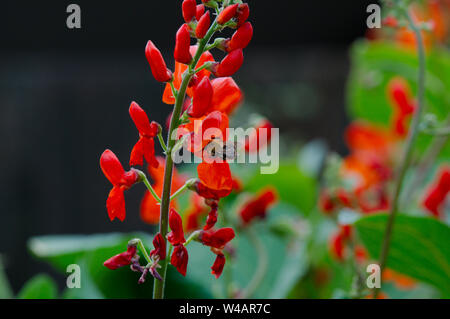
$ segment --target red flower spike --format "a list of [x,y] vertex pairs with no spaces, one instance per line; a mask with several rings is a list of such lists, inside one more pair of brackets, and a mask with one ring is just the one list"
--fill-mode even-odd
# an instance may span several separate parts
[[192,21],[192,20],[196,15],[197,8],[195,0],[184,0],[182,4],[182,14],[185,22],[188,23]]
[[200,4],[196,6],[196,20],[199,21],[204,13],[205,12],[205,8],[203,4]]
[[161,260],[164,260],[166,257],[166,243],[161,233],[157,233],[154,238],[153,241],[153,243],[154,249],[150,252],[150,256],[159,256],[160,261]]
[[187,24],[183,24],[179,29],[176,34],[176,42],[174,52],[174,57],[177,62],[185,64],[189,64],[191,62],[192,58],[190,51],[190,37],[189,28]]
[[116,217],[123,222],[126,216],[125,207],[124,191],[128,189],[139,180],[139,174],[133,169],[127,172],[125,172],[120,162],[114,153],[109,150],[105,150],[101,156],[100,161],[100,165],[103,172],[109,181],[112,183],[113,187],[108,196],[106,204],[108,214],[112,222]]
[[236,15],[237,25],[238,28],[244,24],[248,18],[250,12],[249,7],[247,3],[242,3],[244,4],[239,4]]
[[177,271],[182,275],[184,276],[186,275],[188,260],[188,253],[186,248],[182,244],[174,245],[174,249],[171,258],[171,264],[176,267]]
[[156,80],[160,82],[167,82],[171,81],[172,77],[172,72],[168,69],[160,51],[156,48],[152,41],[149,40],[146,46],[145,50],[145,54],[151,69],[153,75]]
[[217,221],[217,216],[218,206],[217,202],[213,202],[211,205],[211,209],[209,213],[207,218],[206,223],[203,229],[206,230],[208,230],[215,226],[215,225]]
[[211,83],[213,88],[212,106],[211,109],[220,111],[229,115],[239,106],[243,99],[243,95],[239,87],[231,77],[222,77],[213,79]]
[[208,10],[207,12],[202,15],[197,25],[195,32],[196,36],[198,39],[202,39],[206,34],[210,26],[210,14]]
[[[256,131],[256,133],[249,136],[249,138],[246,142],[244,147],[247,152],[255,152],[259,151],[260,148],[264,147],[269,143],[271,139],[271,135],[273,126],[268,120],[264,119],[255,127]],[[260,137],[261,133],[265,130],[266,138],[264,142],[264,140],[260,141]]]
[[169,215],[169,225],[171,229],[171,232],[167,235],[168,240],[172,245],[176,245],[185,243],[186,241],[184,237],[184,233],[183,229],[182,220],[181,216],[173,209],[171,209]]
[[244,49],[250,42],[252,38],[253,34],[253,30],[252,26],[250,22],[246,22],[234,33],[226,48],[227,52],[229,52],[233,51],[237,49]]
[[130,166],[143,165],[143,159],[145,158],[148,163],[153,167],[157,168],[159,164],[155,157],[154,142],[154,137],[158,134],[159,126],[156,122],[150,123],[148,118],[144,110],[136,103],[132,102],[129,109],[129,113],[138,130],[140,134],[140,138],[133,148],[130,157]]
[[205,231],[201,231],[199,238],[203,245],[211,247],[218,249],[223,249],[227,243],[231,241],[235,236],[235,232],[232,228],[226,227],[228,228],[223,228],[219,229],[216,231],[211,231],[207,232]]
[[211,268],[212,272],[211,272],[216,278],[216,279],[220,277],[223,271],[223,270],[225,263],[225,256],[222,254],[218,254],[215,259],[214,263]]
[[112,270],[115,270],[121,267],[127,266],[131,264],[132,263],[132,259],[136,254],[136,246],[128,246],[127,251],[114,256],[110,258],[104,262],[104,266]]
[[221,25],[225,24],[227,22],[233,18],[236,15],[239,4],[235,4],[227,7],[218,15],[217,19],[217,23]]
[[444,168],[441,172],[439,177],[436,183],[430,187],[423,201],[423,205],[425,209],[433,215],[433,216],[438,217],[442,216],[440,209],[442,205],[445,201],[447,196],[450,191],[450,168]]
[[235,50],[230,52],[219,64],[214,67],[214,73],[216,77],[224,77],[231,76],[238,71],[241,66],[242,66],[244,58],[242,49],[237,49]]
[[194,87],[193,91],[193,95],[192,106],[188,109],[187,114],[191,117],[198,118],[203,116],[208,110],[210,108],[213,94],[213,88],[210,81],[208,77],[203,77],[203,79]]
[[242,208],[239,213],[244,225],[246,225],[256,218],[265,218],[268,209],[277,199],[277,195],[274,189],[269,188],[264,190],[257,196],[246,203]]

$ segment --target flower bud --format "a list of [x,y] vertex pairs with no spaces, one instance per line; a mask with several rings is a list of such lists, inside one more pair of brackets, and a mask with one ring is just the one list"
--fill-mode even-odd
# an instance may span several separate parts
[[176,41],[174,53],[174,57],[176,61],[184,64],[188,64],[191,62],[192,58],[190,51],[190,37],[189,28],[187,24],[183,24],[179,29],[176,34]]
[[196,1],[194,0],[184,0],[182,4],[182,14],[184,19],[186,23],[189,23],[196,15]]
[[213,94],[213,89],[210,81],[208,77],[203,77],[203,79],[194,87],[193,92],[193,97],[192,106],[188,109],[187,114],[191,117],[198,118],[203,116],[208,110],[210,108]]
[[210,26],[210,14],[208,10],[207,12],[202,15],[197,25],[195,32],[196,36],[198,39],[202,39],[206,34]]
[[239,4],[235,4],[227,7],[218,15],[217,19],[217,23],[221,25],[225,24],[227,22],[233,18],[236,14]]
[[172,72],[168,69],[160,51],[156,48],[152,41],[149,40],[145,49],[145,54],[151,69],[153,75],[156,80],[160,82],[167,82],[171,81],[172,77]]
[[246,22],[234,33],[226,48],[227,52],[229,52],[233,51],[237,49],[243,49],[248,45],[252,38],[253,34],[253,30],[252,26],[250,22]]
[[205,11],[205,8],[203,4],[201,4],[196,6],[196,19],[198,22],[204,13]]
[[227,77],[232,75],[239,70],[239,69],[243,63],[243,58],[244,60],[242,49],[238,49],[229,53],[219,64],[215,64],[212,70],[216,77]]
[[245,23],[249,16],[249,7],[247,3],[242,3],[244,4],[239,4],[236,14],[237,26],[238,28]]

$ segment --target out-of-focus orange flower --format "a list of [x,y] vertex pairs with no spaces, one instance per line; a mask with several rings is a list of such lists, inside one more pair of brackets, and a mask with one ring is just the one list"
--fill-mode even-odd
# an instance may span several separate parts
[[339,261],[343,261],[346,256],[345,255],[346,247],[348,242],[351,238],[352,234],[352,225],[344,224],[346,225],[339,225],[338,231],[333,234],[330,239],[330,250],[333,257]]
[[390,281],[394,283],[397,288],[405,290],[409,290],[415,287],[416,286],[416,282],[411,278],[405,275],[396,272],[388,268],[383,271],[382,278],[383,281]]
[[423,205],[426,210],[434,216],[437,217],[443,216],[440,211],[442,205],[444,204],[448,194],[450,191],[450,167],[445,167],[441,169],[441,170],[437,179],[433,184],[428,190],[423,201]]
[[189,202],[190,204],[186,211],[184,215],[185,219],[185,232],[190,232],[196,230],[200,228],[199,219],[208,213],[208,206],[204,204],[204,199],[199,195],[195,192],[191,192],[190,198]]
[[[150,224],[158,224],[160,215],[160,205],[155,199],[149,191],[146,191],[141,203],[140,210],[140,214],[143,221]],[[158,168],[148,167],[149,174],[153,182],[152,186],[156,193],[161,197],[163,188],[163,184],[165,163],[165,159],[162,157],[157,157],[159,164]],[[179,188],[185,184],[186,177],[178,173],[174,167],[173,171],[171,192],[173,193]],[[171,203],[170,207],[176,209],[177,207],[177,203],[175,199]]]
[[256,218],[265,218],[268,208],[273,205],[276,201],[278,197],[276,190],[271,187],[269,187],[262,190],[258,195],[246,202],[240,210],[239,215],[244,225],[248,224]]

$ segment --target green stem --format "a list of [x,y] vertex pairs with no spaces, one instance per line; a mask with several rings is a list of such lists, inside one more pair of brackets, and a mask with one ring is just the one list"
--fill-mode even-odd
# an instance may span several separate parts
[[243,291],[240,295],[241,298],[250,298],[254,293],[261,283],[265,276],[267,271],[268,263],[268,256],[266,250],[258,236],[254,232],[250,227],[246,232],[248,236],[250,241],[254,247],[257,253],[258,257],[258,266],[254,275],[247,287]]
[[[217,22],[216,19],[205,36],[199,43],[196,53],[187,71],[183,75],[182,81],[177,95],[168,133],[166,159],[164,174],[164,180],[161,204],[160,214],[159,231],[163,237],[165,242],[167,243],[166,236],[168,232],[168,217],[171,193],[171,185],[173,169],[173,160],[171,156],[171,151],[175,144],[176,140],[172,138],[173,133],[179,125],[179,119],[184,101],[187,87],[191,79],[195,72],[195,68],[200,58],[204,51],[205,47],[216,30]],[[164,298],[164,290],[168,261],[168,256],[165,260],[161,261],[161,271],[160,273],[162,281],[154,280],[153,299],[160,299]]]
[[141,171],[139,171],[139,175],[141,178],[143,182],[149,191],[158,203],[161,203],[161,200],[149,182],[145,174]]
[[175,192],[171,195],[170,199],[171,201],[177,197],[179,195],[185,191],[190,186],[197,180],[195,179],[189,179],[189,180],[185,182],[186,183]]
[[129,243],[135,243],[138,247],[141,252],[144,256],[145,260],[146,258],[147,263],[151,263],[152,261],[146,250],[144,245],[143,244],[142,240],[138,238],[136,238],[131,240],[130,239]]
[[162,134],[160,131],[158,134],[158,139],[162,148],[165,153],[167,153],[167,147],[162,136]]
[[[398,203],[407,169],[411,163],[413,151],[413,147],[417,136],[419,132],[419,126],[421,117],[424,107],[425,77],[425,70],[426,65],[424,44],[421,31],[415,23],[410,13],[406,10],[405,14],[411,28],[415,35],[417,42],[419,67],[418,74],[418,90],[417,94],[418,106],[411,123],[401,163],[399,169],[393,196],[383,240],[379,263],[382,272],[385,268],[390,246],[391,239],[394,227],[394,223],[398,208]],[[378,296],[379,289],[376,289],[374,293],[374,298]]]
[[199,237],[200,231],[198,230],[193,232],[192,232],[190,236],[188,238],[184,244],[184,246],[186,246],[193,240],[194,240]]

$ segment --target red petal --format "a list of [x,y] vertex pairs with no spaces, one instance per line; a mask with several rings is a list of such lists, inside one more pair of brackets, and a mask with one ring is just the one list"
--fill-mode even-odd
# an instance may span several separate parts
[[107,207],[107,211],[110,219],[113,220],[117,217],[118,219],[122,221],[124,220],[126,215],[125,206],[125,202],[123,190],[120,186],[116,186],[114,187],[113,187],[109,194],[106,205]]
[[211,273],[217,278],[219,278],[221,275],[222,274],[225,263],[225,256],[222,254],[218,254],[216,258],[212,267],[211,268],[212,272]]
[[235,108],[239,105],[243,98],[243,95],[240,89],[235,82],[231,77],[223,77],[212,80],[213,91],[212,104],[211,110],[217,110],[223,112],[227,114],[231,114]]
[[176,245],[185,243],[186,241],[184,237],[184,233],[183,229],[182,220],[181,216],[173,209],[171,209],[169,213],[169,224],[171,231],[167,236],[168,240],[172,245]]
[[171,257],[171,264],[176,267],[179,273],[183,275],[184,276],[186,275],[188,260],[188,253],[186,249],[183,244],[179,244],[174,246],[174,250]]
[[100,165],[102,170],[104,174],[110,182],[114,185],[119,185],[123,176],[125,172],[120,162],[114,153],[108,149],[102,153],[100,160]]
[[129,161],[130,166],[136,166],[138,165],[142,166],[143,164],[144,151],[145,137],[140,137],[140,138],[133,148],[130,155],[130,163]]
[[104,262],[104,266],[112,270],[114,270],[124,266],[130,265],[131,263],[132,258],[135,256],[136,252],[136,246],[129,246],[126,252],[121,253],[110,258]]

